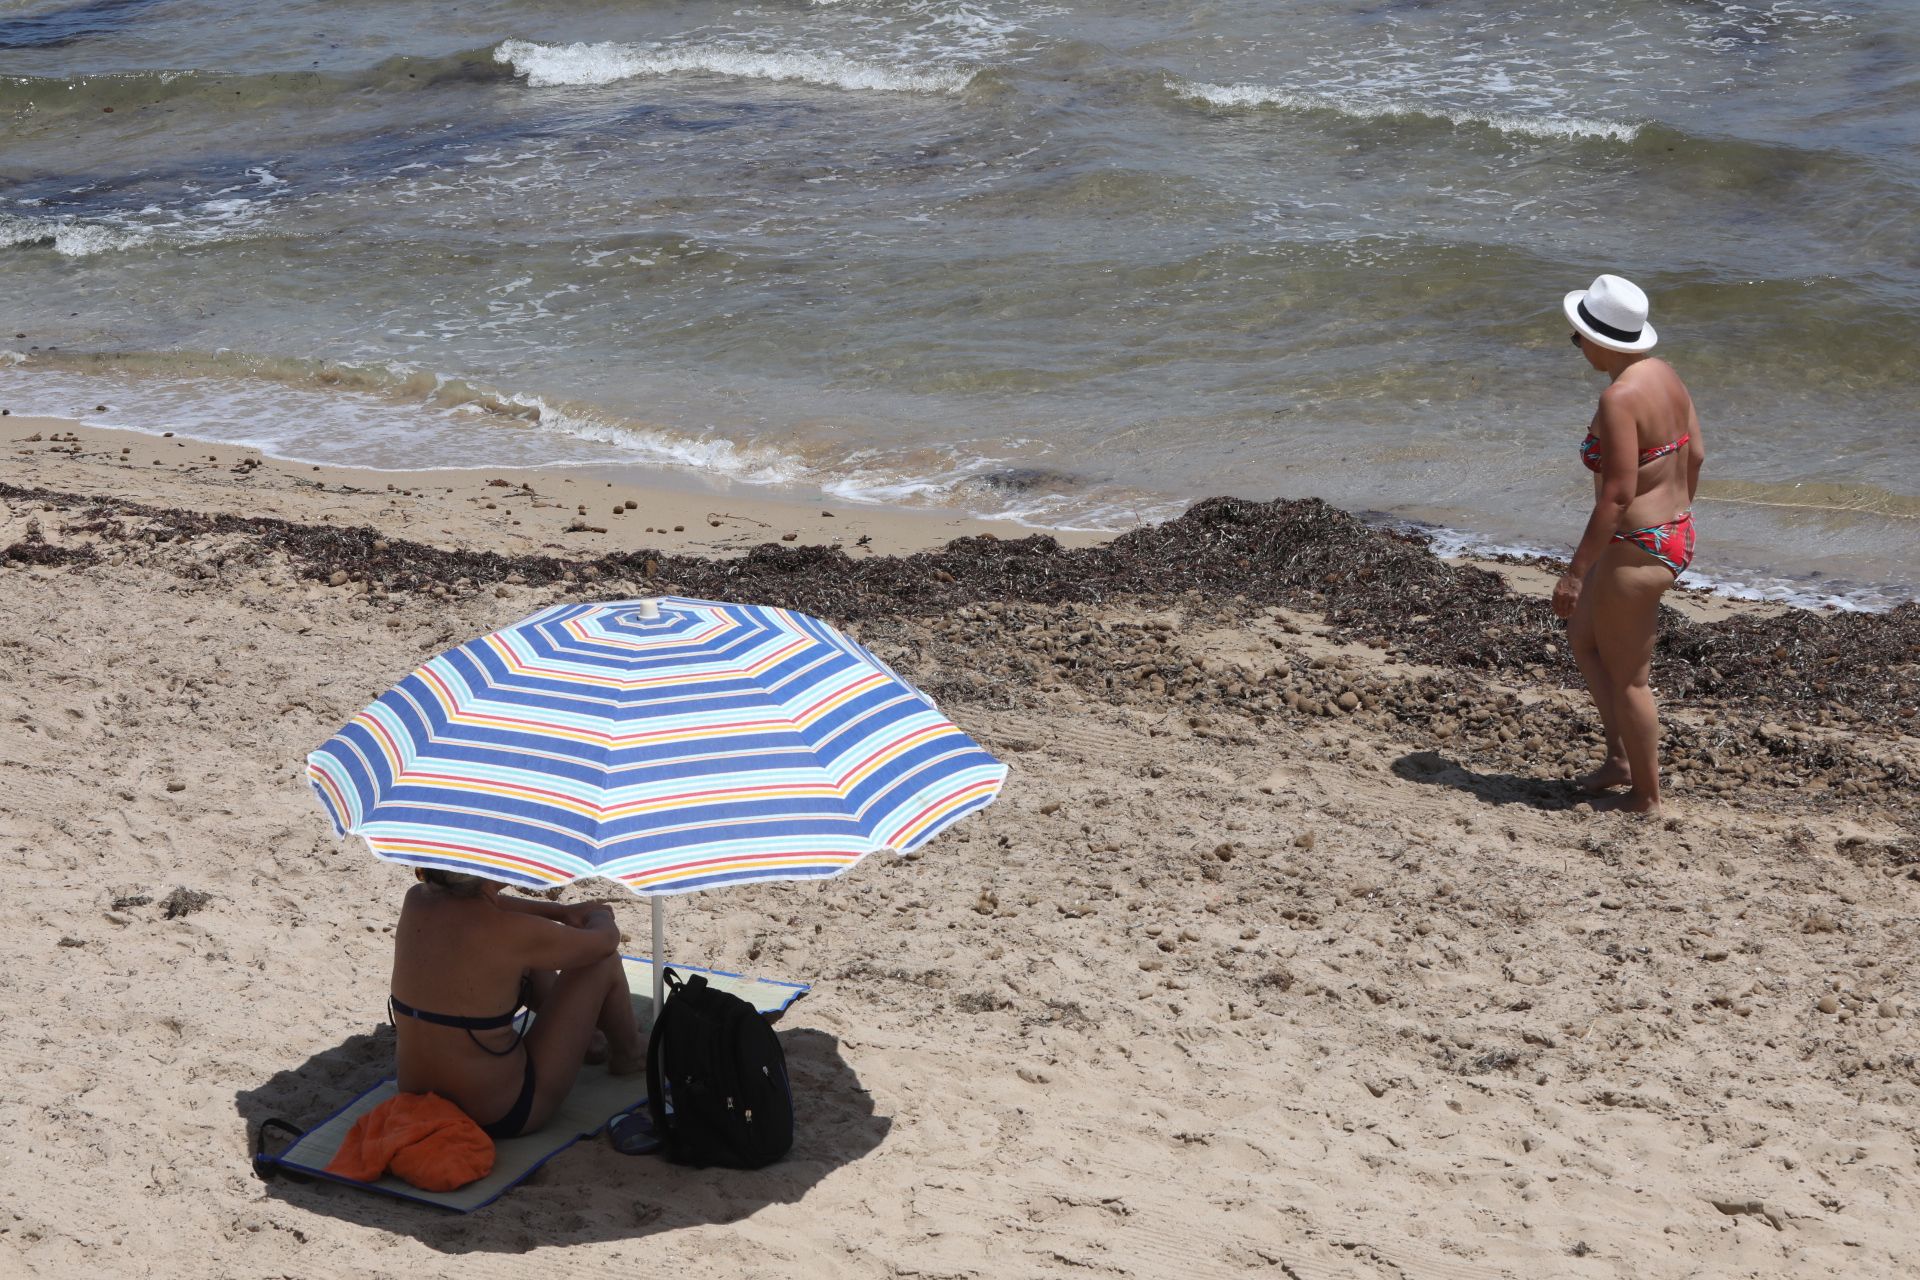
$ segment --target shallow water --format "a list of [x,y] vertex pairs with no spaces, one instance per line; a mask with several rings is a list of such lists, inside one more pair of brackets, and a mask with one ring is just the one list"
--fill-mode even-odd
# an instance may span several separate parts
[[1022,5],[1008,0],[733,4],[292,4],[262,9],[225,0],[29,1],[0,20],[0,346],[0,403],[251,443],[302,459],[400,467],[629,459],[825,490],[847,500],[950,504],[1042,524],[1120,528],[1211,493],[1314,496],[1442,530],[1458,546],[1567,549],[1584,519],[1587,483],[1572,454],[1599,383],[1566,344],[1559,295],[1613,269],[1648,287],[1666,352],[1694,388],[1711,444],[1698,576],[1769,594],[1872,605],[1920,594],[1920,482],[1912,477],[1920,244],[1920,11],[1894,0],[1740,5],[1716,0],[1526,1],[1483,16],[1435,3],[1218,3],[1180,14],[1144,4]]

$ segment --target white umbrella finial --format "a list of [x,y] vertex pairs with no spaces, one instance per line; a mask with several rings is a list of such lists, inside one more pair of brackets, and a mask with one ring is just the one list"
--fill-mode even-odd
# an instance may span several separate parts
[[643,621],[651,621],[659,619],[661,612],[657,599],[651,598],[646,598],[639,601],[637,611],[639,619]]

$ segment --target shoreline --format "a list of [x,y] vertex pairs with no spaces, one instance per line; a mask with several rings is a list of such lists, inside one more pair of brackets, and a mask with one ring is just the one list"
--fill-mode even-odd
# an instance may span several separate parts
[[[0,685],[6,836],[0,891],[21,908],[0,953],[19,990],[0,1145],[16,1194],[0,1227],[0,1271],[36,1274],[452,1274],[539,1246],[579,1269],[776,1270],[803,1280],[1167,1273],[1231,1277],[1253,1266],[1340,1273],[1680,1280],[1716,1265],[1754,1274],[1902,1276],[1920,1187],[1920,931],[1920,670],[1920,609],[1842,616],[1723,602],[1668,617],[1657,673],[1673,799],[1657,821],[1597,810],[1568,781],[1596,751],[1594,719],[1530,565],[1457,566],[1323,503],[1208,499],[1174,521],[1072,546],[1048,536],[729,502],[736,523],[671,530],[671,497],[634,489],[635,511],[600,521],[625,490],[593,489],[586,532],[550,473],[409,483],[249,460],[240,451],[46,426],[0,481],[0,632],[14,677]],[[814,985],[780,1027],[803,1117],[793,1158],[754,1175],[681,1169],[582,1141],[487,1211],[452,1221],[336,1186],[248,1178],[250,1142],[268,1116],[311,1125],[391,1072],[392,1031],[381,1022],[403,871],[333,837],[302,776],[304,754],[423,657],[560,601],[662,593],[749,599],[817,612],[857,637],[1011,768],[1001,800],[909,860],[869,859],[844,877],[691,894],[674,908],[676,959]],[[645,904],[618,900],[630,952],[647,948]]]
[[[285,478],[305,479],[317,474],[340,491],[454,495],[476,504],[499,500],[489,481],[503,477],[521,507],[561,512],[569,502],[585,530],[559,525],[560,543],[539,535],[555,533],[552,520],[523,524],[508,514],[491,523],[517,549],[601,550],[621,546],[622,536],[677,535],[656,546],[694,551],[738,552],[770,537],[848,546],[862,553],[895,554],[930,548],[951,537],[985,535],[1011,539],[1043,534],[1069,546],[1098,546],[1128,532],[1030,525],[1013,519],[945,509],[859,502],[808,489],[793,489],[651,464],[555,464],[537,467],[466,467],[406,470],[348,467],[272,457],[257,449],[139,428],[94,426],[66,416],[10,414],[0,419],[0,447],[19,452],[33,434],[44,451],[56,435],[76,435],[85,454],[127,448],[134,469],[158,464],[202,476],[245,458]],[[1492,570],[1526,594],[1549,595],[1560,561],[1550,553],[1507,550],[1474,551],[1456,530],[1424,528],[1396,520],[1370,526],[1436,542],[1435,555],[1446,562]],[[1837,598],[1803,601],[1756,594],[1761,588],[1733,581],[1704,585],[1676,584],[1665,601],[1690,618],[1709,621],[1746,610],[1883,613],[1900,606],[1858,607]],[[612,506],[630,499],[637,507],[615,516]]]
[[[283,518],[324,522],[357,518],[427,542],[480,538],[508,554],[604,555],[643,547],[668,554],[741,554],[768,542],[835,546],[857,556],[906,554],[934,550],[957,537],[1012,539],[1045,536],[1066,547],[1105,546],[1126,533],[1045,529],[961,513],[839,502],[824,494],[793,495],[768,486],[714,480],[648,467],[567,466],[393,471],[296,462],[269,457],[259,450],[125,427],[98,427],[62,417],[10,415],[0,419],[0,445],[16,462],[32,456],[37,477],[49,487],[98,485],[102,464],[112,473],[118,497],[157,506],[180,504],[234,516],[247,516],[265,498]],[[1550,558],[1434,553],[1442,562],[1494,572],[1519,594],[1547,599],[1558,574]],[[1710,621],[1733,616],[1776,616],[1801,606],[1723,596],[1712,589],[1677,587],[1667,603],[1692,620]]]
[[[758,492],[722,494],[643,486],[560,470],[392,473],[277,462],[240,448],[198,453],[199,442],[47,419],[22,419],[0,431],[30,488],[0,483],[0,495],[87,513],[74,548],[35,523],[29,546],[17,517],[0,528],[0,567],[120,562],[130,555],[122,513],[157,520],[180,543],[225,536],[263,541],[308,590],[342,592],[358,606],[397,612],[409,602],[525,586],[575,592],[618,586],[725,598],[742,591],[843,623],[980,606],[1073,608],[1133,598],[1144,610],[1226,621],[1278,608],[1340,642],[1482,681],[1503,699],[1550,697],[1554,710],[1532,709],[1488,746],[1510,757],[1509,743],[1556,744],[1562,765],[1586,703],[1559,624],[1546,607],[1555,571],[1537,562],[1441,559],[1420,538],[1391,534],[1319,501],[1205,500],[1174,520],[1106,538],[1032,533],[1014,539],[992,522],[887,509],[834,511]],[[1777,786],[1843,782],[1881,792],[1920,777],[1920,759],[1892,762],[1823,745],[1824,732],[1783,744],[1767,740],[1759,720],[1734,733],[1687,721],[1688,703],[1714,713],[1740,700],[1802,731],[1835,726],[1868,738],[1908,739],[1920,721],[1920,604],[1878,614],[1818,612],[1697,592],[1675,591],[1655,654],[1654,683],[1676,705],[1666,749],[1691,771],[1738,737],[1779,764]],[[1237,701],[1254,716],[1329,705],[1346,691],[1307,675],[1277,693],[1216,679],[1196,696]],[[1402,699],[1391,711],[1402,723],[1460,729],[1456,718]]]
[[[67,418],[11,415],[0,419],[0,445],[16,463],[29,455],[49,483],[93,473],[85,468],[102,464],[116,472],[130,499],[184,491],[228,514],[244,514],[258,491],[271,487],[292,518],[377,520],[429,540],[456,531],[520,552],[604,553],[645,540],[663,550],[729,554],[769,540],[824,542],[864,555],[920,550],[958,536],[1009,534],[1009,523],[956,513],[841,502],[823,494],[791,494],[742,482],[710,481],[661,468],[580,466],[393,471],[311,464],[271,458],[257,450],[130,428],[92,426]],[[1106,535],[1061,532],[1062,541],[1084,546]]]

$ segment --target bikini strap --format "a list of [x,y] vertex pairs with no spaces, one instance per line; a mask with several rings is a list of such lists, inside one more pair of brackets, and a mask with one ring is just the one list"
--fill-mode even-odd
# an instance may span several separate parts
[[1676,452],[1690,441],[1690,433],[1684,433],[1680,438],[1669,443],[1651,448],[1642,452],[1640,458],[1641,466],[1647,463]]
[[421,1010],[406,1004],[390,994],[388,1001],[390,1016],[395,1013],[433,1024],[471,1031],[497,1029],[513,1025],[519,1013],[518,1008],[501,1015],[477,1017],[444,1014]]

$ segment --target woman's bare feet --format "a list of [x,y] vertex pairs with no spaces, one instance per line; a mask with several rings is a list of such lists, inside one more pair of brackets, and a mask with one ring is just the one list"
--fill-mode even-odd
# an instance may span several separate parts
[[1608,759],[1600,767],[1576,781],[1576,789],[1585,795],[1599,795],[1618,787],[1632,785],[1632,775],[1628,763],[1623,759]]
[[606,1033],[596,1029],[593,1033],[582,1060],[589,1064],[605,1064],[610,1075],[621,1076],[635,1074],[644,1069],[646,1065],[645,1043],[637,1040],[631,1052],[618,1054],[613,1053]]
[[1649,795],[1635,791],[1623,796],[1608,796],[1593,805],[1598,811],[1619,812],[1640,815],[1658,815],[1661,811],[1661,801],[1659,795]]
[[632,1047],[623,1051],[614,1051],[610,1048],[607,1060],[608,1073],[615,1076],[633,1075],[645,1070],[647,1065],[646,1043],[636,1037]]

